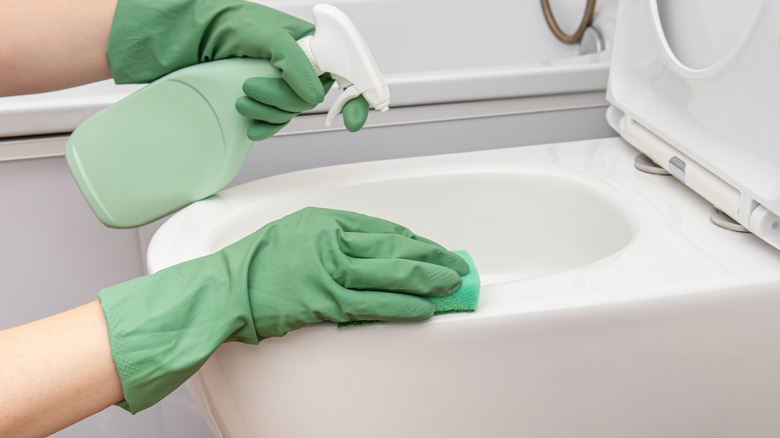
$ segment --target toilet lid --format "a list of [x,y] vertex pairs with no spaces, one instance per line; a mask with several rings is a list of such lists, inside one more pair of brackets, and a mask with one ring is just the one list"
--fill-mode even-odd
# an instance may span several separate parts
[[780,249],[780,91],[780,34],[776,25],[780,20],[780,2],[773,0],[747,0],[736,2],[725,0],[624,0],[620,2],[607,97],[612,106],[608,113],[608,121],[623,137],[683,182],[754,233]]

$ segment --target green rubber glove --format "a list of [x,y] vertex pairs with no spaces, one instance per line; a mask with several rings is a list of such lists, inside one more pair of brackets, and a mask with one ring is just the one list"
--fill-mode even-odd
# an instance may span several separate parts
[[[248,137],[255,142],[271,137],[284,127],[294,117],[304,111],[312,109],[315,105],[310,104],[298,96],[283,79],[257,77],[248,79],[243,85],[243,91],[248,96],[239,98],[236,103],[236,108],[239,113],[256,121],[248,129]],[[361,95],[347,102],[342,110],[342,114],[345,126],[350,132],[356,132],[365,125],[370,107],[365,98]],[[327,73],[319,77],[324,89],[328,91],[334,82]]]
[[112,353],[126,398],[119,404],[134,413],[155,404],[193,375],[222,342],[233,341],[255,344],[264,338],[281,336],[305,325],[325,321],[342,322],[356,320],[421,321],[433,315],[434,306],[420,296],[440,296],[450,294],[460,286],[460,277],[469,272],[468,264],[457,255],[399,225],[376,218],[344,211],[307,208],[267,225],[250,235],[218,252],[100,291],[99,297],[106,318]]
[[[300,112],[311,109],[321,102],[333,83],[330,77],[319,79],[304,54],[295,41],[314,32],[314,27],[311,23],[259,4],[238,0],[119,0],[115,11],[106,54],[112,76],[117,84],[150,82],[176,70],[199,63],[235,57],[247,57],[267,59],[283,74],[281,79],[258,78],[247,80],[244,89],[248,97],[246,101],[239,100],[236,107],[242,115],[255,119],[247,134],[251,140],[261,140],[275,134]],[[351,132],[362,128],[368,113],[368,106],[361,112],[354,109],[362,107],[357,102],[349,116],[345,111],[345,123]]]
[[364,97],[361,95],[349,101],[348,101],[342,109],[342,114],[345,126],[350,132],[355,132],[361,129],[364,125],[367,119],[368,113],[370,108],[369,104]]
[[[304,111],[312,109],[317,106],[306,101],[293,91],[291,87],[282,79],[276,78],[256,77],[247,79],[243,85],[243,91],[247,96],[239,98],[236,102],[236,108],[239,113],[246,117],[254,120],[247,131],[247,136],[254,141],[259,141],[271,137],[284,127],[293,118]],[[320,78],[324,91],[330,89],[334,81],[325,73]]]

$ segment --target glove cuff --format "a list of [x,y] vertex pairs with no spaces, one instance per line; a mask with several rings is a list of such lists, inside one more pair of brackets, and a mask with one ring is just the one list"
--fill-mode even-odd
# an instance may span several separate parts
[[245,289],[232,284],[225,264],[213,258],[220,257],[218,253],[163,270],[153,275],[142,277],[104,289],[98,295],[106,319],[112,354],[122,386],[125,398],[118,405],[134,414],[155,404],[182,384],[200,368],[222,342],[237,341],[254,344],[258,342]]
[[204,24],[198,22],[191,0],[167,0],[163,2],[151,2],[147,0],[119,0],[114,14],[107,47],[106,56],[111,74],[117,84],[140,83],[148,83],[171,72],[198,63],[198,51]]

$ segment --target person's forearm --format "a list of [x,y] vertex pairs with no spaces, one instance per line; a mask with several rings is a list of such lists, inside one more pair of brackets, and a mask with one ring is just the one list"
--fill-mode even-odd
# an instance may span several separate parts
[[0,3],[0,27],[3,31],[0,40],[0,96],[35,93],[65,88],[111,78],[105,54],[112,21],[117,0],[5,0]]
[[52,433],[104,409],[123,399],[121,384],[112,358],[105,320],[100,302],[93,302],[51,317],[0,332],[0,437],[11,436],[44,436]]

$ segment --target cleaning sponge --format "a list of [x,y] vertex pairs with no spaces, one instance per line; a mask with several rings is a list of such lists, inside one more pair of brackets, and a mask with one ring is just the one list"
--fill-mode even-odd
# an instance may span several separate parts
[[[461,285],[456,291],[449,295],[440,297],[426,297],[434,305],[435,309],[434,315],[438,315],[454,313],[475,312],[479,297],[480,283],[479,276],[475,265],[470,255],[465,250],[455,250],[454,252],[463,258],[469,265],[470,271],[467,275],[463,276]],[[380,321],[351,321],[338,323],[338,328],[376,323]]]

